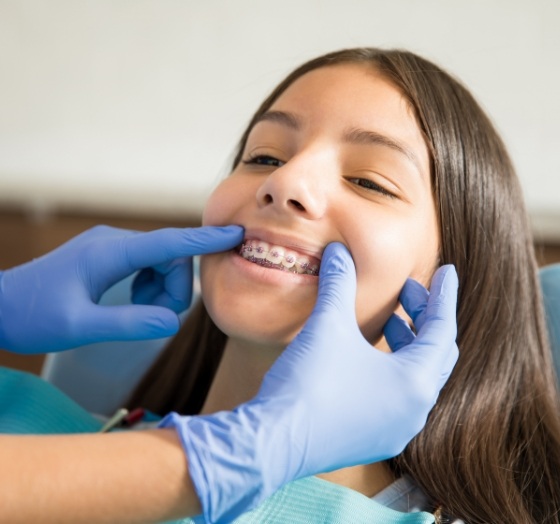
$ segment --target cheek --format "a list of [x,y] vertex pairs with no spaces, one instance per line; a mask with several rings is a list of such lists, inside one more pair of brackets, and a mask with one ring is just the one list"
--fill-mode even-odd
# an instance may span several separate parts
[[206,203],[202,216],[202,225],[209,225],[220,226],[230,224],[234,214],[241,204],[240,197],[244,193],[237,186],[234,179],[230,177],[219,184],[219,185],[211,194]]
[[411,277],[427,286],[436,267],[439,247],[438,230],[435,221],[427,220],[415,225],[409,222],[398,225],[393,222],[392,227],[383,227],[380,223],[377,232],[373,229],[370,233],[354,243],[356,247],[352,252],[356,266],[358,287],[356,305],[356,312],[359,324],[363,334],[370,342],[375,343],[381,338],[383,326],[390,316],[399,306],[398,299],[401,290],[407,278]]
[[383,326],[397,307],[399,294],[406,279],[410,275],[411,267],[403,253],[398,256],[389,244],[383,243],[383,249],[375,249],[377,255],[364,258],[354,255],[354,259],[356,263],[357,281],[356,313],[358,324],[365,338],[374,344],[381,338]]

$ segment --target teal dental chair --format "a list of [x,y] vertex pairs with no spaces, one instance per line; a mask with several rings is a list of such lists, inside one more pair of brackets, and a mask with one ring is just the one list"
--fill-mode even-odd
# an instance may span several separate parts
[[[89,412],[105,415],[110,415],[122,406],[130,392],[161,351],[167,340],[162,339],[153,341],[107,343],[95,344],[48,356],[42,374],[43,378],[54,384]],[[560,263],[541,269],[540,276],[544,299],[548,327],[552,345],[556,373],[560,378]],[[108,291],[102,299],[102,303],[109,305],[123,304],[129,301],[131,278],[118,284]]]

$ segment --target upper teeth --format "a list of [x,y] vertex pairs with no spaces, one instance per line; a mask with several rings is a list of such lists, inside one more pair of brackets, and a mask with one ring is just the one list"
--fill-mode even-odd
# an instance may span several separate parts
[[245,258],[264,265],[269,265],[278,269],[283,269],[302,274],[318,275],[319,264],[314,262],[308,257],[287,249],[281,246],[270,244],[261,240],[246,240],[241,247],[240,254]]

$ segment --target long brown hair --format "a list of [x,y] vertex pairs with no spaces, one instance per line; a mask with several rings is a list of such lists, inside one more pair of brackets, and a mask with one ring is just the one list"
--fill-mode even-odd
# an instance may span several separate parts
[[[295,80],[311,70],[336,64],[353,63],[368,65],[388,79],[406,96],[431,151],[432,181],[441,230],[441,264],[454,264],[459,274],[458,341],[461,356],[424,429],[392,463],[398,471],[410,475],[445,515],[474,523],[529,523],[560,522],[560,431],[558,395],[545,328],[532,241],[520,187],[506,149],[487,116],[464,87],[436,65],[407,51],[363,48],[338,51],[312,60],[292,72],[260,106],[240,140],[233,167],[240,161],[247,137],[255,122]],[[225,339],[200,306],[139,386],[130,402],[162,413],[171,410],[195,414],[202,405],[223,351]]]

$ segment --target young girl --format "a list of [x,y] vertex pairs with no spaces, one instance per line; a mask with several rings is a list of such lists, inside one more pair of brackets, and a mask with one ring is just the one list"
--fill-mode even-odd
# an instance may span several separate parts
[[[408,276],[426,285],[439,264],[455,264],[459,277],[458,341],[460,358],[424,429],[395,460],[337,470],[322,476],[399,510],[428,510],[444,523],[458,519],[471,523],[527,523],[560,522],[560,429],[557,392],[543,318],[531,238],[518,181],[501,139],[468,91],[437,66],[409,52],[355,49],[332,53],[306,63],[287,77],[260,106],[241,139],[231,175],[213,192],[204,214],[205,225],[239,224],[245,227],[245,242],[235,251],[202,257],[201,272],[203,301],[134,393],[129,405],[141,405],[163,414],[171,410],[191,414],[230,409],[254,396],[268,368],[299,330],[310,313],[317,294],[317,272],[324,247],[335,240],[348,246],[356,266],[358,287],[356,314],[361,332],[376,348],[390,351],[383,340],[383,326],[397,307],[398,294]],[[406,495],[389,502],[400,489]]]

